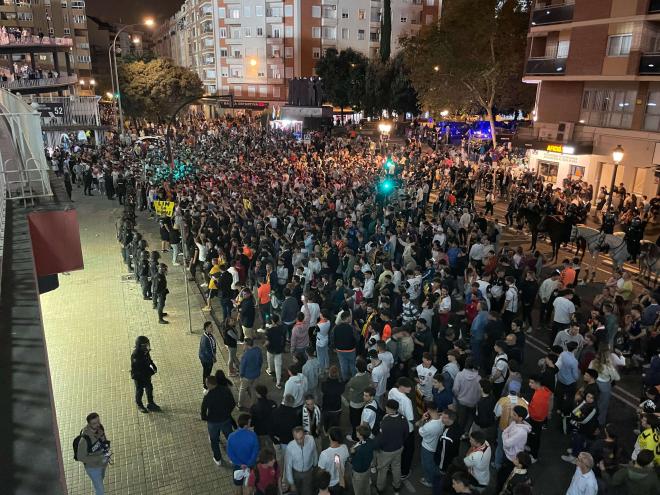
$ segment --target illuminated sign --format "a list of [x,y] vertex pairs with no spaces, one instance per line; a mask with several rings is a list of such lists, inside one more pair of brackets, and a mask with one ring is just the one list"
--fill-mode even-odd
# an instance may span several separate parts
[[567,146],[560,144],[548,144],[546,147],[546,151],[551,152],[567,154],[574,154],[576,149],[572,146]]

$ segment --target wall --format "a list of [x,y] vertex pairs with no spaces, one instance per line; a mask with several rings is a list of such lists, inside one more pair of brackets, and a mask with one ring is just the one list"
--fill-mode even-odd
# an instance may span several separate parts
[[601,75],[603,64],[603,59],[606,51],[609,28],[608,24],[602,25],[578,27],[573,29],[571,35],[571,43],[566,72],[567,75]]
[[580,109],[583,91],[583,82],[546,81],[542,81],[539,93],[538,105],[537,109],[539,122],[557,123],[562,121],[575,122],[579,120]]
[[[613,0],[577,0],[575,3],[573,21],[580,21],[598,19],[608,17],[610,16]],[[623,1],[631,2],[635,0],[625,0]]]

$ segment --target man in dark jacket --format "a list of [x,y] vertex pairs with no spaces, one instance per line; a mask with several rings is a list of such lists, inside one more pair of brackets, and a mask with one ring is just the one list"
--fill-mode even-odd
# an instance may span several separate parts
[[442,419],[445,428],[438,441],[435,459],[441,472],[433,481],[434,493],[445,493],[444,489],[449,481],[445,479],[445,475],[459,453],[462,431],[457,422],[457,416],[455,412],[449,409],[443,412]]
[[271,323],[265,330],[266,335],[267,367],[266,373],[271,376],[275,375],[276,379],[276,388],[282,389],[282,355],[285,350],[287,331],[286,327],[281,323],[278,315],[274,313],[271,317]]
[[356,374],[355,359],[356,361],[356,340],[353,326],[351,324],[351,313],[348,311],[343,311],[340,315],[340,323],[333,329],[335,348],[340,366],[343,381],[347,381]]
[[199,357],[203,370],[203,386],[206,391],[207,388],[206,379],[211,373],[213,366],[217,359],[216,355],[217,351],[217,343],[215,338],[212,333],[213,332],[212,323],[208,321],[204,323],[203,332],[201,336],[199,348]]
[[[135,385],[135,398],[136,404],[139,410],[144,413],[151,411],[159,411],[160,407],[154,402],[153,395],[153,387],[151,381],[151,377],[157,372],[157,368],[150,356],[150,342],[148,338],[144,336],[140,336],[136,339],[134,351],[131,356],[131,376]],[[142,401],[143,395],[146,390],[148,404],[145,409]]]
[[267,436],[271,430],[273,418],[273,412],[277,407],[276,403],[268,398],[268,390],[266,386],[262,384],[258,384],[255,388],[257,399],[250,409],[250,414],[252,418],[252,425],[256,434],[260,437]]
[[225,265],[220,265],[220,271],[217,284],[223,312],[223,319],[226,320],[230,315],[233,309],[232,300],[234,294],[231,287],[233,282],[232,274],[227,271]]
[[227,440],[233,430],[233,426],[231,414],[236,405],[235,400],[231,391],[227,386],[217,386],[217,381],[215,376],[209,376],[206,381],[209,390],[203,399],[201,407],[201,419],[207,422],[208,433],[213,453],[213,459],[217,466],[222,466],[222,457],[219,444],[220,434],[222,432]]
[[271,428],[270,432],[274,445],[281,445],[284,450],[293,439],[293,428],[302,425],[302,416],[297,408],[294,407],[294,397],[288,394],[283,396],[283,402],[273,411],[272,415]]
[[254,387],[255,381],[260,377],[263,361],[263,356],[260,348],[254,346],[254,341],[250,338],[245,338],[245,351],[241,358],[239,374],[240,374],[240,383],[238,401],[241,408],[247,410],[251,404],[254,394]]
[[380,425],[380,432],[374,441],[374,448],[377,452],[377,490],[380,494],[385,490],[385,486],[387,479],[387,472],[391,467],[392,473],[392,481],[394,492],[398,492],[401,481],[401,456],[404,444],[409,435],[409,429],[408,422],[399,412],[399,404],[395,399],[391,399],[386,402],[386,414],[382,419]]
[[252,332],[255,319],[255,302],[252,293],[248,288],[244,288],[241,295],[242,299],[239,305],[239,313],[241,328],[241,341],[243,341],[247,338],[253,338]]

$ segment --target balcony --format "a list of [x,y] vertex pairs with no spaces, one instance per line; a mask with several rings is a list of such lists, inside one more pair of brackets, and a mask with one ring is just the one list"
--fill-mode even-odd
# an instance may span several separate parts
[[649,6],[649,13],[660,13],[660,0],[651,0]]
[[73,41],[71,38],[41,37],[33,35],[23,36],[17,39],[12,36],[5,34],[4,36],[0,36],[0,47],[8,46],[9,47],[32,47],[36,46],[51,47],[73,47]]
[[535,75],[564,75],[566,68],[566,58],[530,58],[527,63],[526,68],[526,74]]
[[660,74],[660,53],[650,53],[646,54],[642,54],[640,60],[639,75],[656,75]]
[[50,78],[33,79],[25,78],[19,78],[12,81],[0,81],[0,88],[17,91],[37,91],[42,88],[74,85],[77,81],[77,75],[67,76],[62,76]]
[[537,7],[532,13],[532,26],[547,25],[572,21],[574,13],[574,3],[563,3],[565,4],[555,5],[547,7]]

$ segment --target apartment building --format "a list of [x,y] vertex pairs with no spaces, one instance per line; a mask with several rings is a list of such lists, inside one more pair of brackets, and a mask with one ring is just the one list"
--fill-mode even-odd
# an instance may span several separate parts
[[70,38],[72,42],[72,55],[71,59],[72,67],[76,74],[81,77],[89,77],[91,73],[91,61],[85,5],[85,0],[0,0],[0,25],[8,29],[15,29],[26,30],[29,34],[38,35],[42,32],[46,37],[50,36],[54,38]]
[[[176,15],[157,30],[155,42],[156,53],[171,57],[177,64],[191,68],[199,74],[207,93],[232,94],[239,100],[255,100],[281,103],[286,101],[288,79],[313,75],[316,62],[328,48],[344,49],[351,48],[369,57],[375,57],[379,54],[382,7],[382,0],[187,0]],[[441,9],[442,0],[392,0],[392,52],[399,50],[399,37],[416,33],[422,25],[437,22]]]
[[[624,183],[628,192],[654,197],[658,191],[658,179],[655,175],[656,166],[660,166],[660,0],[536,0],[531,14],[524,82],[537,85],[537,91],[533,129],[519,134],[518,142],[530,148],[530,163],[547,181],[561,185],[565,177],[581,177],[593,185],[596,193],[602,185],[609,189],[614,173],[615,184]],[[624,148],[624,157],[618,168],[613,161],[612,152],[619,144]]]

